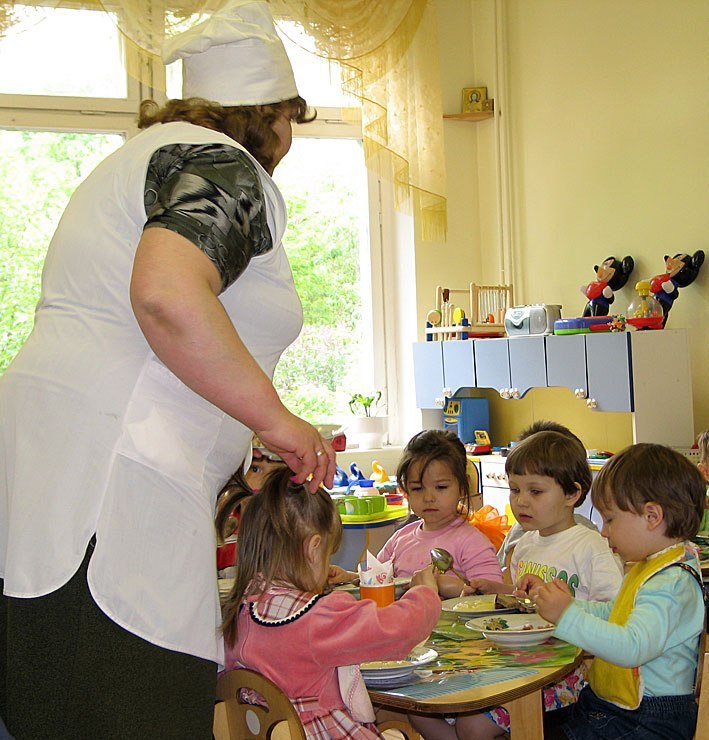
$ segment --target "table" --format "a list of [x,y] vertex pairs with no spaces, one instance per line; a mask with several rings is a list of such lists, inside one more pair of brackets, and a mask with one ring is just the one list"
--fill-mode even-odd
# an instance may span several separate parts
[[[429,714],[458,713],[484,710],[503,705],[510,713],[512,740],[543,740],[543,711],[541,689],[548,684],[558,681],[576,668],[584,660],[581,650],[571,650],[572,657],[564,658],[565,663],[551,666],[545,665],[520,664],[506,667],[479,668],[472,671],[462,671],[458,668],[437,675],[446,678],[450,686],[449,690],[435,681],[430,684],[433,688],[430,693],[439,695],[417,696],[416,691],[423,693],[429,690],[429,684],[422,684],[383,691],[370,689],[369,693],[373,704],[401,711]],[[486,639],[475,643],[484,650],[491,645]]]

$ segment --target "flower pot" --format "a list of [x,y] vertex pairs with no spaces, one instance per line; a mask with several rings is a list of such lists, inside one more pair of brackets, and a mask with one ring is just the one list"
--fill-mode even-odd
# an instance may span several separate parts
[[357,444],[360,449],[373,449],[382,447],[386,438],[388,417],[384,416],[374,416],[370,417],[358,416],[352,419],[347,425],[348,436]]

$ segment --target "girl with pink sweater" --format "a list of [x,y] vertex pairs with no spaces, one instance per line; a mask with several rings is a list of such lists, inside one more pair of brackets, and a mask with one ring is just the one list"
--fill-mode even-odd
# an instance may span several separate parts
[[[431,548],[439,547],[449,551],[453,557],[453,568],[468,579],[479,578],[502,582],[502,573],[495,549],[489,539],[467,520],[468,514],[472,511],[465,449],[459,438],[451,431],[425,430],[415,435],[407,444],[397,470],[398,485],[406,493],[410,509],[419,519],[402,527],[387,542],[377,556],[380,562],[393,559],[395,576],[407,576],[431,563]],[[449,574],[438,577],[439,592],[443,598],[460,596],[465,583],[455,575]]]
[[380,738],[374,723],[374,714],[359,673],[358,664],[369,661],[405,658],[414,646],[429,636],[442,610],[431,566],[412,575],[412,586],[395,604],[379,609],[372,600],[356,600],[352,594],[340,591],[327,592],[330,557],[341,542],[341,520],[329,495],[321,489],[313,494],[291,480],[292,473],[286,468],[270,474],[259,495],[252,498],[241,520],[238,543],[237,576],[224,611],[223,631],[226,645],[226,668],[246,667],[267,676],[287,694],[300,715],[307,737],[356,738]]

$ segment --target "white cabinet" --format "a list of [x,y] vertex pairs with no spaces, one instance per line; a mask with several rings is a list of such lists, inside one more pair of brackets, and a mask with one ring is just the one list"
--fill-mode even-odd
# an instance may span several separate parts
[[659,331],[642,331],[496,339],[457,340],[417,343],[414,347],[416,394],[419,408],[443,408],[444,398],[463,388],[494,388],[506,399],[520,398],[532,387],[565,386],[593,411],[633,412],[634,442],[649,441],[676,446],[690,446],[694,437],[691,381],[687,331],[666,329]]

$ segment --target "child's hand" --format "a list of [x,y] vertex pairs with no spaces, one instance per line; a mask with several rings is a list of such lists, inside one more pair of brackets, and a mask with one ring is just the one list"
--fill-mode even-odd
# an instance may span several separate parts
[[339,566],[330,564],[328,571],[328,578],[327,580],[329,585],[335,585],[354,581],[357,577],[357,573],[345,570]]
[[461,592],[461,596],[479,594],[488,594],[507,593],[511,592],[511,589],[503,583],[493,581],[486,579],[471,579],[468,585],[464,586]]
[[515,592],[513,590],[514,595],[525,597],[529,595],[532,589],[539,587],[545,582],[542,579],[535,575],[531,574],[524,574],[517,584]]
[[419,585],[423,585],[429,587],[438,593],[438,586],[434,572],[433,566],[429,565],[421,570],[415,572],[411,579],[411,587]]
[[545,583],[532,589],[529,595],[532,600],[536,603],[538,612],[544,619],[557,624],[565,610],[566,610],[573,600],[570,589],[567,584],[559,579],[554,579],[553,581]]

